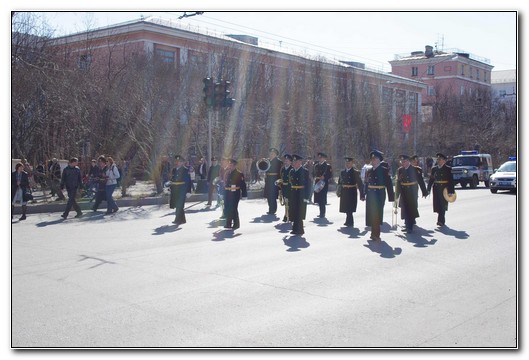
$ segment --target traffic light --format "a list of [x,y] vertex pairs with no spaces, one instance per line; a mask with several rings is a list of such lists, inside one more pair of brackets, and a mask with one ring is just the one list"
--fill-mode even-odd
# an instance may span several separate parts
[[213,107],[217,108],[222,107],[232,107],[235,100],[229,96],[231,93],[229,89],[230,81],[222,80],[222,79],[215,83],[214,78],[213,78],[208,77],[203,79],[204,85],[204,101],[208,107]]
[[231,98],[230,95],[231,93],[229,89],[230,83],[231,85],[230,81],[225,81],[224,84],[224,90],[222,106],[225,107],[232,107],[233,103],[234,103],[235,99]]
[[203,79],[204,85],[203,92],[204,90],[204,100],[207,106],[213,106],[215,105],[214,98],[214,92],[215,88],[214,79],[209,77]]

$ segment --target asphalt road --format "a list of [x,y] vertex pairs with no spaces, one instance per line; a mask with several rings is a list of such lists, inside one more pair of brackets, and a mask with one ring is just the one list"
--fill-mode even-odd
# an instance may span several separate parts
[[228,347],[275,348],[279,347],[412,348],[514,348],[518,346],[517,275],[517,196],[507,193],[492,194],[486,188],[459,190],[457,201],[449,206],[446,228],[438,228],[430,199],[420,199],[418,226],[414,234],[406,235],[399,230],[391,230],[391,203],[386,203],[382,243],[373,243],[365,226],[365,203],[360,203],[353,229],[342,228],[345,216],[338,212],[338,198],[330,193],[326,222],[316,218],[318,207],[309,205],[304,237],[290,236],[290,227],[277,217],[266,215],[266,199],[240,201],[241,228],[235,231],[224,230],[218,218],[221,210],[206,210],[204,203],[186,203],[187,224],[177,227],[171,223],[174,215],[167,205],[123,208],[113,216],[88,212],[80,219],[61,220],[60,213],[31,214],[26,221],[12,223],[12,347]]

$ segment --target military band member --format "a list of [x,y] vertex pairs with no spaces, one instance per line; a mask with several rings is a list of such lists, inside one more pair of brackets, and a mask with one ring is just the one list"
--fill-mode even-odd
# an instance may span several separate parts
[[340,202],[339,211],[346,214],[346,220],[343,226],[354,226],[353,212],[356,212],[358,199],[358,192],[360,192],[360,200],[365,200],[363,183],[360,175],[360,171],[353,167],[353,157],[345,157],[345,168],[341,171],[338,183],[338,185],[341,189],[340,196]]
[[284,159],[283,163],[284,165],[281,169],[280,173],[281,185],[281,197],[283,198],[283,202],[285,207],[285,214],[282,222],[289,222],[288,212],[289,206],[288,200],[289,201],[290,192],[289,173],[292,168],[291,164],[292,160],[292,156],[288,154],[284,155]]
[[270,165],[269,169],[265,172],[265,178],[264,197],[267,198],[268,204],[268,210],[267,214],[271,215],[277,213],[277,201],[279,193],[279,188],[276,184],[276,182],[279,178],[281,168],[283,165],[282,161],[278,159],[279,151],[274,148],[269,148],[269,157]]
[[436,153],[437,161],[437,165],[432,168],[427,190],[430,193],[433,186],[433,209],[438,215],[437,226],[445,226],[445,213],[448,208],[448,201],[443,197],[443,192],[446,187],[449,195],[454,194],[454,185],[452,175],[451,167],[446,164],[446,156],[441,153]]
[[327,195],[328,191],[329,181],[332,177],[332,168],[330,164],[326,161],[327,157],[325,153],[321,152],[317,154],[318,158],[318,163],[314,167],[314,182],[315,184],[322,180],[326,183],[322,190],[318,192],[314,192],[314,203],[319,205],[319,217],[324,218],[326,214]]
[[184,211],[184,207],[187,194],[191,192],[191,180],[188,168],[184,166],[184,159],[179,155],[175,155],[175,166],[172,170],[171,175],[171,180],[170,189],[171,193],[170,200],[170,208],[175,210],[175,220],[172,222],[178,225],[186,223],[186,220]]
[[381,164],[383,157],[381,152],[377,150],[373,150],[370,154],[372,168],[367,171],[366,178],[366,182],[364,186],[366,195],[366,226],[371,226],[371,239],[374,240],[380,241],[380,229],[383,219],[383,211],[386,198],[386,191],[390,202],[394,202],[394,192],[391,178],[389,174],[389,169]]
[[303,220],[306,218],[306,210],[311,194],[311,190],[308,171],[302,166],[302,157],[298,155],[292,155],[293,167],[289,174],[290,191],[289,202],[289,220],[293,223],[291,234],[301,235],[304,234]]
[[[211,157],[211,165],[207,173],[208,195],[208,201],[206,206],[212,206],[213,193],[216,189],[215,183],[218,183],[220,176],[220,166],[216,157]],[[220,195],[217,190],[217,208],[220,204]]]
[[233,159],[230,159],[227,167],[225,177],[226,181],[224,185],[225,195],[224,202],[226,221],[224,228],[236,230],[240,227],[240,222],[238,210],[238,204],[241,198],[245,199],[247,196],[247,189],[244,176],[240,171],[236,169],[237,161]]
[[395,198],[398,199],[398,205],[401,209],[401,217],[405,222],[405,231],[408,233],[412,233],[414,224],[416,223],[416,218],[419,217],[418,206],[418,188],[420,187],[423,197],[427,197],[428,194],[421,171],[411,164],[409,155],[401,155],[400,158],[402,166],[397,169],[395,191]]

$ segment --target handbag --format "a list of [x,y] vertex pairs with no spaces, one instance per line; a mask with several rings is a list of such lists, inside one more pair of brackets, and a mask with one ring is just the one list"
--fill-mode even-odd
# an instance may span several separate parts
[[25,202],[32,201],[34,198],[32,194],[30,193],[25,193],[23,197],[23,201]]

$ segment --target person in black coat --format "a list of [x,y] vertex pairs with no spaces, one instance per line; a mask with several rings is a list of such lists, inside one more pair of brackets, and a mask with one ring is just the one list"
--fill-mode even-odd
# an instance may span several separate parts
[[370,154],[372,168],[367,171],[366,177],[366,181],[364,185],[366,197],[366,226],[371,226],[371,234],[370,238],[373,240],[380,241],[381,225],[383,221],[383,211],[386,198],[386,191],[390,202],[394,202],[394,190],[388,167],[382,165],[383,157],[382,153],[377,150],[373,150]]
[[175,155],[175,168],[172,168],[170,190],[171,190],[170,203],[170,208],[175,210],[175,220],[172,222],[178,225],[186,223],[184,208],[186,198],[188,193],[191,193],[191,180],[188,168],[184,166],[184,159],[179,155]]
[[445,155],[441,153],[436,153],[437,161],[437,165],[432,167],[427,190],[429,194],[433,186],[433,211],[438,213],[437,226],[445,226],[445,213],[448,208],[448,201],[443,197],[443,192],[446,187],[449,195],[454,194],[454,186],[451,167],[445,164],[447,159]]
[[309,201],[311,194],[311,188],[310,184],[309,173],[302,165],[303,158],[300,155],[292,154],[293,167],[289,173],[290,194],[289,197],[289,219],[292,223],[292,229],[291,234],[300,235],[304,235],[304,230],[303,221],[306,217],[307,204]]
[[269,169],[265,172],[265,178],[264,197],[267,198],[268,204],[268,210],[267,214],[271,215],[277,213],[277,201],[279,193],[279,188],[276,184],[276,182],[279,178],[281,169],[284,163],[277,157],[279,155],[279,151],[274,148],[269,148],[269,157],[270,165]]
[[237,163],[236,159],[230,159],[226,168],[224,189],[225,191],[224,202],[226,221],[224,228],[235,230],[240,227],[240,222],[238,209],[238,205],[241,198],[244,199],[247,197],[247,189],[244,174],[239,171],[236,167]]
[[76,201],[76,195],[78,191],[82,185],[82,178],[80,169],[78,166],[78,159],[74,157],[70,159],[68,166],[63,170],[61,180],[60,186],[61,190],[66,188],[68,196],[68,201],[64,213],[60,216],[64,219],[66,219],[72,207],[73,207],[77,214],[75,217],[78,218],[82,216],[82,212],[79,206]]
[[97,182],[97,192],[96,192],[94,205],[92,207],[92,211],[96,212],[98,208],[102,201],[106,201],[106,184],[107,180],[106,176],[107,166],[107,161],[106,156],[102,155],[98,159],[98,167],[94,171],[94,175],[93,180]]
[[327,195],[328,191],[329,182],[332,177],[332,168],[330,164],[326,162],[327,156],[324,152],[317,153],[319,162],[314,166],[314,181],[315,185],[321,180],[325,181],[325,186],[318,192],[314,191],[314,203],[319,205],[319,217],[324,218],[326,214]]
[[28,196],[29,194],[29,177],[27,173],[23,170],[24,165],[20,162],[15,165],[15,170],[12,174],[11,181],[11,197],[12,201],[11,210],[11,216],[13,220],[13,215],[15,204],[21,203],[22,208],[22,215],[19,220],[25,220],[26,218]]
[[422,171],[411,164],[409,155],[401,155],[400,158],[402,166],[397,169],[395,191],[395,198],[398,199],[398,205],[401,210],[401,217],[405,222],[405,231],[409,233],[413,232],[413,226],[416,222],[415,218],[419,217],[418,206],[418,188],[420,187],[423,197],[427,197],[428,193],[422,175]]
[[361,200],[365,200],[363,183],[360,175],[360,171],[353,167],[353,157],[345,157],[345,169],[342,170],[338,181],[338,187],[340,189],[340,200],[339,211],[346,214],[346,220],[343,226],[354,226],[353,212],[356,212],[358,200],[358,193],[359,191]]
[[[213,198],[213,193],[216,187],[215,185],[220,179],[220,166],[216,157],[211,157],[211,165],[207,173],[208,196],[208,201],[206,206],[211,206]],[[219,194],[217,192],[217,207],[219,206],[220,202]]]

